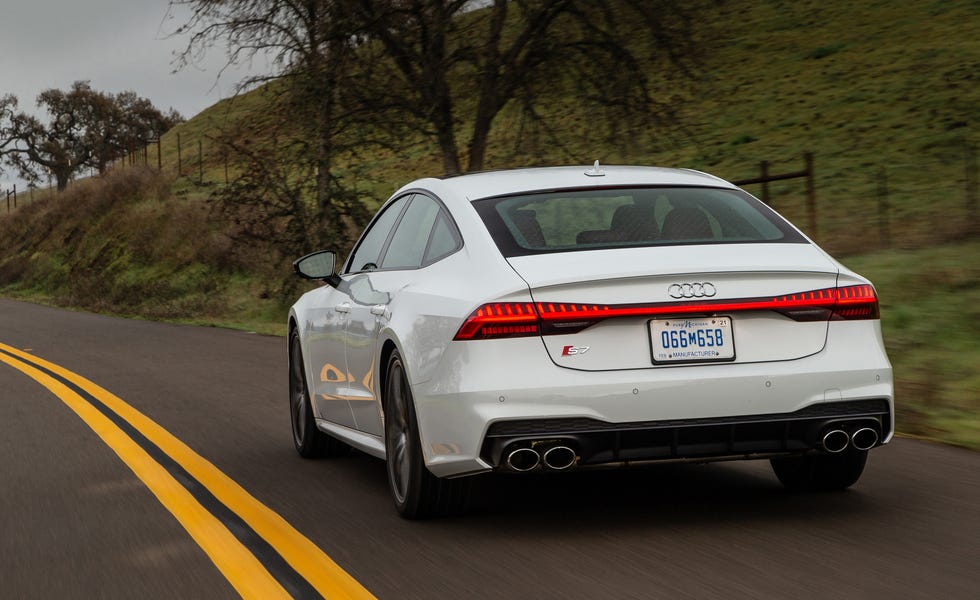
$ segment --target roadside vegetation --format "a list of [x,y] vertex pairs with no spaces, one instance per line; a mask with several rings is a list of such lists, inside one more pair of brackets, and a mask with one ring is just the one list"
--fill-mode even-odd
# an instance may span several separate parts
[[244,328],[267,333],[282,333],[281,319],[295,290],[277,288],[283,279],[271,271],[271,258],[250,246],[233,244],[226,225],[211,218],[208,204],[172,194],[173,179],[148,168],[119,169],[101,178],[80,181],[60,195],[49,194],[0,219],[0,279],[6,296],[54,305],[141,318]]
[[[484,168],[550,164],[633,163],[697,168],[731,180],[758,176],[760,161],[769,161],[773,174],[800,169],[804,151],[815,155],[818,242],[879,287],[885,340],[895,368],[899,431],[980,449],[980,246],[976,218],[976,148],[980,140],[980,43],[970,26],[980,18],[980,7],[967,0],[912,3],[890,0],[874,3],[729,0],[711,5],[691,35],[702,52],[692,78],[664,77],[670,62],[642,62],[648,94],[657,99],[672,98],[671,124],[616,116],[618,111],[580,102],[574,76],[567,73],[540,93],[533,115],[519,102],[503,107],[495,117],[481,161]],[[219,325],[282,334],[285,310],[305,287],[287,268],[291,259],[325,245],[344,249],[368,215],[395,189],[416,176],[442,174],[454,160],[430,134],[435,127],[417,123],[396,133],[356,118],[338,133],[330,159],[330,203],[339,202],[346,227],[326,236],[317,207],[323,200],[317,156],[304,119],[279,120],[290,81],[277,81],[216,105],[165,133],[161,141],[163,172],[156,172],[156,146],[148,149],[148,169],[116,166],[105,176],[77,182],[60,194],[48,194],[0,219],[0,292],[8,296],[138,317]],[[806,224],[803,181],[770,184],[773,207],[801,226]],[[460,86],[455,166],[466,165],[476,103],[474,90]],[[455,83],[473,74],[460,66],[446,75]],[[358,148],[351,143],[362,137],[378,143]]]
[[842,261],[849,267],[867,276],[874,282],[880,297],[883,333],[895,376],[898,430],[980,450],[980,293],[980,239],[975,238],[916,250],[898,250],[880,251],[846,258]]

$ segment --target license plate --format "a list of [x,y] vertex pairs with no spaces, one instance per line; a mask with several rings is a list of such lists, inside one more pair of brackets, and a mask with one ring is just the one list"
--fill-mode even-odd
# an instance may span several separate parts
[[650,320],[649,325],[653,357],[654,364],[693,362],[732,361],[735,357],[734,337],[730,317],[711,317],[707,318],[683,318]]

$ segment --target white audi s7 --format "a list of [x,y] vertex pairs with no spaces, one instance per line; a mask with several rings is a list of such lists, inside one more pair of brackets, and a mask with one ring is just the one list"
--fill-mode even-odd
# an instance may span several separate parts
[[770,460],[777,479],[793,490],[834,490],[849,487],[861,476],[869,450],[890,441],[894,428],[892,371],[882,341],[877,293],[869,281],[841,265],[772,209],[729,182],[698,171],[647,167],[596,166],[521,169],[417,180],[397,191],[378,212],[342,265],[331,251],[316,252],[295,261],[296,273],[324,284],[299,298],[288,315],[290,406],[295,447],[303,457],[338,455],[353,447],[384,460],[396,509],[408,519],[452,512],[464,505],[470,476],[482,473],[558,471],[658,461]]

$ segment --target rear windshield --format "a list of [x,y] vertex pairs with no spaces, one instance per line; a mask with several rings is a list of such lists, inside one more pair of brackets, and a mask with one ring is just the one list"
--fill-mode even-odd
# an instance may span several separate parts
[[649,188],[572,190],[482,199],[473,203],[504,256],[582,250],[662,245],[765,243],[806,243],[805,239],[783,219],[757,199],[739,190],[699,187],[659,187]]

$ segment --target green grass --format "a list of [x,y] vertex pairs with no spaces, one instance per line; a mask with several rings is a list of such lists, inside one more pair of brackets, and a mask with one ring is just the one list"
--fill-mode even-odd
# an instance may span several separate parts
[[[815,154],[818,240],[836,255],[861,253],[880,242],[878,196],[885,176],[893,244],[900,248],[919,248],[964,235],[967,215],[967,146],[980,144],[980,89],[975,80],[980,68],[980,39],[971,32],[980,18],[980,6],[975,1],[905,2],[898,0],[852,3],[838,1],[728,0],[707,15],[698,35],[708,54],[695,91],[680,90],[651,64],[648,73],[655,98],[679,94],[683,128],[649,125],[624,126],[617,141],[609,144],[568,90],[558,90],[543,109],[561,136],[559,144],[528,132],[517,108],[506,109],[496,120],[487,157],[487,168],[600,161],[692,167],[732,180],[758,176],[760,161],[769,161],[772,174],[802,169],[804,151]],[[261,90],[219,103],[164,136],[163,161],[167,172],[177,172],[176,137],[180,134],[183,148],[182,176],[174,189],[187,197],[203,197],[224,180],[225,154],[213,140],[219,130],[235,130],[241,140],[262,144],[273,125],[265,102],[271,92]],[[359,156],[342,157],[336,172],[357,187],[372,207],[398,187],[420,175],[440,175],[441,161],[432,142],[421,137],[404,139],[398,149],[373,150]],[[803,180],[771,184],[774,207],[798,224],[806,224]],[[202,143],[205,186],[198,185],[198,141]],[[230,155],[229,172],[231,177],[243,167]]]
[[853,257],[845,262],[851,268],[872,279],[880,295],[883,333],[895,375],[898,430],[980,449],[980,294],[980,240],[974,240],[912,251],[888,251]]

